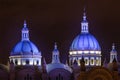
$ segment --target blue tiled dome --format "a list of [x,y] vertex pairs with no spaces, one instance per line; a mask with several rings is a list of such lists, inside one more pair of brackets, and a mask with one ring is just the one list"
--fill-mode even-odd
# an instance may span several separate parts
[[100,46],[98,42],[94,36],[89,33],[89,31],[88,26],[89,28],[88,23],[86,18],[86,14],[84,11],[83,17],[83,21],[81,23],[81,33],[74,39],[70,48],[71,51],[75,51],[84,50],[90,50],[88,51],[93,50],[101,50]]
[[32,65],[41,66],[41,57],[42,59],[41,53],[38,49],[36,45],[32,42],[31,41],[29,37],[29,30],[27,26],[26,21],[24,21],[24,23],[23,27],[21,31],[21,41],[18,42],[13,48],[10,54],[10,58],[9,56],[10,60],[10,63],[11,61],[14,65],[18,66],[22,65],[23,66],[31,66]]
[[29,38],[29,29],[27,27],[26,21],[24,21],[24,27],[22,29],[21,34],[22,32],[21,36],[21,40],[13,49],[11,53],[11,56],[16,55],[41,55],[41,54],[38,49],[35,45],[35,44],[30,41]]
[[74,39],[70,48],[70,50],[101,50],[100,46],[98,42],[95,38],[94,36],[89,33],[82,33],[80,34]]
[[31,41],[25,40],[27,41],[22,41],[17,44],[13,49],[11,53],[11,55],[32,55],[34,52],[34,56],[35,55],[39,54],[39,50],[38,49],[35,45],[35,43],[34,45]]
[[[89,23],[87,21],[86,14],[84,11],[83,18],[83,19],[81,23],[81,33],[75,37],[70,47],[69,56],[70,56],[69,60],[70,58],[71,65],[75,63],[72,62],[76,61],[78,66],[79,65],[80,65],[79,59],[80,60],[81,60],[83,56],[83,58],[84,58],[86,62],[85,63],[86,66],[101,66],[101,49],[99,44],[95,37],[91,34],[90,35],[89,29],[89,25],[88,25]],[[96,61],[97,59],[97,63]],[[94,61],[91,61],[92,60]]]

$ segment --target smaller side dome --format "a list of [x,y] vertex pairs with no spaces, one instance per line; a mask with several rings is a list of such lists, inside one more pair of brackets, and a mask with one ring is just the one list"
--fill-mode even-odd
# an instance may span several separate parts
[[52,63],[60,63],[59,54],[59,50],[57,49],[57,45],[55,41],[54,49],[52,53]]
[[23,65],[24,66],[29,66],[34,65],[41,66],[41,57],[42,59],[41,53],[38,49],[36,45],[31,41],[30,42],[29,35],[29,30],[27,26],[26,21],[24,21],[24,23],[21,33],[21,41],[17,43],[13,49],[12,49],[9,59],[10,57],[10,62],[13,61],[14,65],[17,66]]
[[13,49],[11,52],[11,56],[18,55],[40,55],[41,54],[38,49],[36,45],[32,42],[30,41],[29,36],[29,29],[27,28],[27,24],[25,20],[23,26],[21,33],[21,41],[18,43],[17,44]]
[[[32,55],[37,54],[36,55],[40,53],[37,47],[30,41],[22,41],[18,43],[13,49],[11,53],[12,57],[14,55]],[[34,53],[35,54],[33,54],[33,53]]]
[[110,63],[112,63],[114,59],[117,61],[118,61],[117,58],[117,52],[115,48],[115,44],[113,42],[112,49],[110,52]]
[[61,63],[59,57],[59,50],[57,48],[57,44],[55,42],[54,48],[52,52],[52,61],[49,65],[48,63],[46,69],[47,67],[47,71],[48,73],[52,71],[52,70],[59,69],[64,69],[70,72],[72,72],[71,68],[70,68],[66,65]]

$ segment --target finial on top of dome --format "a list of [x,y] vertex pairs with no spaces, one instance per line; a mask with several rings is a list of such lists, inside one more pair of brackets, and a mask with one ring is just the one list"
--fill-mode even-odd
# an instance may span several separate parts
[[54,45],[53,54],[59,54],[59,50],[57,48],[57,43],[55,41]]
[[26,20],[24,20],[24,28],[28,27],[27,26]]
[[112,47],[112,49],[115,49],[115,44],[113,42]]
[[52,63],[60,63],[59,56],[59,50],[57,48],[57,43],[55,41],[54,48],[54,49],[52,53],[53,53],[52,59]]
[[84,6],[83,18],[84,22],[86,19],[86,8]]
[[84,33],[88,33],[89,32],[88,27],[88,23],[86,17],[86,8],[84,8],[83,17],[83,19],[81,23],[81,32]]
[[24,22],[22,30],[22,40],[29,40],[29,29],[28,31],[26,20],[24,20]]
[[57,42],[55,42],[54,49],[57,49]]

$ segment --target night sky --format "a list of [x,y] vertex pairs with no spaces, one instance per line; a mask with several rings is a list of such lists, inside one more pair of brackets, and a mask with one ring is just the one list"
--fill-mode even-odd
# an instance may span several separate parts
[[0,62],[6,64],[8,60],[9,55],[12,49],[16,44],[18,42],[21,40],[21,28],[22,30],[24,20],[26,20],[29,28],[30,30],[30,38],[32,42],[34,42],[39,49],[42,53],[42,57],[43,56],[46,58],[47,62],[51,62],[51,56],[54,44],[54,42],[57,42],[61,57],[63,63],[68,57],[67,57],[69,49],[70,46],[73,40],[80,32],[81,28],[80,24],[82,19],[83,11],[84,7],[86,7],[87,16],[89,23],[89,29],[91,33],[95,36],[99,43],[102,49],[102,55],[106,56],[109,60],[109,53],[111,49],[111,46],[113,42],[115,43],[118,54],[120,57],[120,0],[70,0],[0,0]]

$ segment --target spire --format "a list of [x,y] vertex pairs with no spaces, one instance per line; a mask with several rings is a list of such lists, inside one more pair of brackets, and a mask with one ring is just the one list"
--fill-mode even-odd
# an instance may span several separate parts
[[59,54],[59,50],[57,48],[57,43],[55,41],[54,46],[53,54]]
[[89,32],[88,27],[88,23],[86,17],[86,9],[84,7],[83,18],[83,19],[81,23],[81,33],[88,33]]
[[115,50],[115,44],[113,42],[112,49],[113,50]]
[[29,29],[28,31],[26,20],[24,20],[24,22],[22,30],[22,41],[25,40],[29,40]]
[[117,52],[115,48],[115,44],[113,42],[112,47],[112,49],[110,53],[110,62],[111,64],[113,60],[116,59],[117,62]]
[[112,47],[111,53],[116,54],[117,54],[117,52],[115,48],[115,44],[113,42]]
[[53,53],[52,56],[52,63],[60,63],[59,54],[59,50],[57,48],[57,43],[55,41],[54,49],[52,53]]
[[27,27],[26,20],[24,20],[24,28],[26,28]]
[[84,8],[83,17],[83,21],[86,21],[86,8]]
[[58,49],[57,48],[57,43],[55,41],[54,50]]

